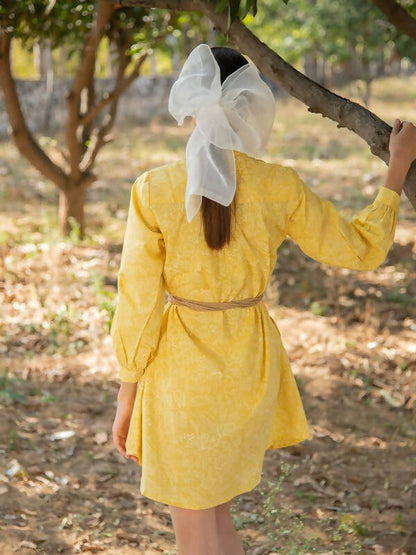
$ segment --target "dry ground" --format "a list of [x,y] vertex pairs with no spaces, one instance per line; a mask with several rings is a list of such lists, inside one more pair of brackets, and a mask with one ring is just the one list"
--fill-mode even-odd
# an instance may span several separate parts
[[[104,151],[97,171],[102,177],[89,192],[87,240],[79,242],[75,228],[70,239],[62,242],[56,234],[56,194],[53,188],[21,160],[9,143],[0,144],[1,245],[0,430],[0,542],[2,554],[30,553],[176,554],[168,507],[139,495],[140,467],[122,458],[111,445],[111,427],[116,402],[115,362],[107,330],[114,306],[116,280],[129,191],[134,178],[142,171],[182,155],[189,130],[157,122],[150,127],[119,130],[114,144]],[[395,242],[384,264],[374,272],[355,272],[321,266],[301,253],[297,246],[287,240],[279,251],[278,263],[267,293],[268,306],[280,329],[293,365],[313,435],[311,440],[292,447],[266,452],[262,482],[253,490],[236,498],[233,514],[248,555],[298,555],[310,553],[345,554],[349,553],[409,555],[416,553],[415,475],[416,268],[415,213],[404,198]],[[360,140],[326,120],[310,114],[296,100],[279,101],[274,133],[266,159],[294,165],[308,184],[321,195],[332,200],[347,217],[370,202],[382,181],[384,165],[372,157]],[[416,120],[414,97],[415,78],[406,81],[386,80],[376,85],[372,109],[390,122],[395,116]]]

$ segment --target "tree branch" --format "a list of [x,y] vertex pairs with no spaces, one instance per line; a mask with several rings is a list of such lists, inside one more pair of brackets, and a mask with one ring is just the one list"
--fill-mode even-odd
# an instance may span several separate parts
[[87,87],[94,75],[97,48],[104,33],[107,25],[116,7],[109,2],[103,0],[99,0],[97,10],[95,25],[87,37],[84,49],[78,69],[73,81],[67,98],[68,108],[68,118],[66,128],[66,139],[69,152],[71,181],[75,182],[79,182],[81,174],[80,164],[82,155],[82,145],[80,144],[81,138],[79,134],[80,114],[80,102],[82,90]]
[[[96,112],[95,117],[105,106],[111,102],[111,108],[105,119],[101,128],[95,129],[92,137],[90,146],[84,156],[80,166],[82,170],[88,172],[93,165],[100,149],[107,142],[109,142],[108,135],[114,124],[117,112],[119,99],[122,94],[133,82],[138,77],[141,68],[148,55],[147,51],[143,52],[137,61],[132,71],[128,77],[124,79],[124,72],[128,64],[128,57],[124,54],[124,48],[122,53],[120,50],[120,60],[117,72],[116,80],[114,89],[110,95],[102,100],[92,111]],[[86,116],[90,119],[90,113]]]
[[390,23],[391,23],[400,31],[416,41],[416,19],[411,16],[409,12],[394,0],[372,0],[375,5],[380,9]]
[[[82,114],[90,112],[91,107],[95,105],[96,101],[95,82],[95,76],[94,72],[92,72],[89,79],[88,86],[83,89],[81,93],[81,103],[80,110]],[[93,122],[86,124],[82,124],[80,119],[79,127],[82,133],[81,138],[81,150],[84,154],[87,149],[87,145],[92,131],[92,126]]]
[[0,29],[0,84],[3,94],[5,108],[8,116],[11,134],[16,146],[21,154],[46,177],[52,180],[62,190],[67,186],[68,178],[64,171],[50,159],[34,138],[26,123],[25,117],[21,108],[14,80],[12,76],[10,54],[11,39],[5,30]]
[[110,93],[103,96],[98,103],[93,106],[85,116],[80,119],[80,125],[85,126],[92,122],[107,105],[118,100],[123,93],[139,75],[141,67],[148,55],[147,51],[141,55],[131,73],[126,79],[120,80],[116,77],[116,84],[114,88]]
[[[80,121],[80,125],[85,125],[90,124],[107,105],[111,104],[110,110],[106,117],[102,126],[94,130],[91,137],[90,145],[80,164],[81,170],[88,172],[94,163],[99,151],[105,143],[110,141],[108,134],[111,130],[114,124],[117,112],[119,99],[122,94],[133,82],[140,75],[140,70],[149,53],[148,49],[144,49],[130,74],[125,78],[124,74],[131,58],[126,53],[127,44],[120,43],[118,46],[119,56],[119,62],[113,91],[109,94],[101,99]],[[166,34],[161,33],[151,44],[153,46],[165,38]]]
[[[345,127],[351,130],[367,142],[372,152],[388,165],[389,157],[388,143],[391,127],[377,116],[362,106],[338,95],[328,90],[299,72],[261,41],[238,19],[234,21],[228,30],[227,15],[216,13],[214,1],[209,0],[117,0],[123,6],[136,6],[174,9],[180,11],[199,11],[208,16],[217,28],[224,33],[228,33],[230,37],[243,53],[249,56],[263,74],[269,77],[282,88],[308,106],[311,112],[318,113],[335,121],[341,127]],[[416,162],[413,162],[405,181],[404,190],[412,205],[416,208]],[[116,0],[106,0],[110,2]]]
[[[388,146],[391,127],[372,112],[357,103],[342,97],[332,92],[305,76],[283,60],[280,56],[259,40],[238,18],[233,23],[229,30],[230,37],[244,54],[248,55],[263,74],[269,77],[291,95],[298,99],[308,106],[309,111],[320,114],[337,122],[339,127],[346,127],[366,141],[372,153],[380,158],[388,165],[390,157]],[[416,210],[416,161],[409,170],[404,186],[404,192]],[[227,31],[227,25],[226,18],[216,13],[213,5],[207,1],[205,13],[223,33]]]

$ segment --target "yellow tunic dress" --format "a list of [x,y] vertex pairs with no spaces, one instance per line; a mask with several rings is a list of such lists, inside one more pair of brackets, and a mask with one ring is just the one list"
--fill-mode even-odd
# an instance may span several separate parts
[[165,302],[165,292],[187,299],[209,302],[222,302],[259,296],[265,289],[276,262],[276,249],[289,234],[310,257],[327,264],[362,270],[372,269],[382,263],[393,241],[400,196],[392,190],[381,188],[374,202],[349,222],[341,218],[332,204],[322,200],[304,184],[293,169],[269,163],[235,152],[237,185],[231,243],[219,251],[210,250],[205,242],[200,211],[189,224],[185,212],[186,165],[182,160],[144,173],[133,185],[119,274],[119,297],[111,332],[120,369],[117,377],[122,381],[139,382],[126,444],[127,453],[137,456],[142,469],[140,492],[145,496],[160,502],[190,509],[203,509],[217,505],[253,488],[260,482],[265,451],[294,444],[309,438],[310,434],[302,403],[278,329],[263,302],[251,307],[204,312]]

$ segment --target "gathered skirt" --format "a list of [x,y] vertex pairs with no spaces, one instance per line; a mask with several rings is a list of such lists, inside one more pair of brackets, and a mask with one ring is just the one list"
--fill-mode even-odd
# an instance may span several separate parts
[[126,443],[127,454],[135,455],[142,468],[140,487],[141,494],[151,499],[174,506],[192,509],[204,509],[226,502],[235,496],[253,489],[261,480],[265,450],[288,446],[310,438],[310,432],[298,388],[277,327],[264,304],[260,303],[254,307],[201,314],[187,308],[171,305],[164,314],[159,345],[138,386]]

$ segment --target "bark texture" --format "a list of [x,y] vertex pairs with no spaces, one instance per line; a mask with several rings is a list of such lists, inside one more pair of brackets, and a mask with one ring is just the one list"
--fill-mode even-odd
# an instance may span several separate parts
[[84,212],[85,198],[85,186],[79,185],[59,191],[59,228],[61,235],[67,236],[75,226],[75,221],[79,228],[79,235],[82,239],[85,229],[85,216]]

